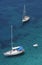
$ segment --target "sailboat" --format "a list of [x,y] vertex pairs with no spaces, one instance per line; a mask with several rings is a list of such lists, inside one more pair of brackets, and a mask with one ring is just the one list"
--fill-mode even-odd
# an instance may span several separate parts
[[29,21],[30,19],[30,17],[26,15],[26,9],[24,4],[24,6],[23,16],[22,21],[23,23]]
[[11,50],[8,51],[3,53],[4,56],[12,56],[17,55],[23,53],[24,53],[24,48],[21,46],[19,46],[13,47],[13,42],[12,38],[13,40],[12,30],[13,26],[11,24]]

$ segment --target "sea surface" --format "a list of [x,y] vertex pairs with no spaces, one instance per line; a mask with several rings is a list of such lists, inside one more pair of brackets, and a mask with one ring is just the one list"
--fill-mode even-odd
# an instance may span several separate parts
[[[42,0],[0,0],[0,65],[42,65]],[[10,57],[5,57],[3,54],[4,52],[10,50],[11,48],[11,25],[13,25],[13,42],[14,44],[12,45],[17,46],[23,46],[24,50],[25,48],[25,53],[21,55]],[[26,13],[29,17],[30,15],[30,21],[28,21],[28,22],[23,24],[22,21],[23,11],[24,3],[26,6]],[[34,42],[35,44],[36,42],[39,46],[36,48],[33,47]]]

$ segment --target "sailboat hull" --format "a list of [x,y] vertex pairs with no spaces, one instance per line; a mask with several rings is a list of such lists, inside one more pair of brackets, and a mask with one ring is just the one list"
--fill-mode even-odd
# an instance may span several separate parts
[[[24,49],[19,50],[21,49],[16,47],[15,48],[11,50],[4,53],[4,56],[13,56],[18,55],[24,53]],[[18,50],[17,51],[17,49],[18,49]]]
[[30,18],[29,16],[24,16],[24,18],[22,20],[23,23],[27,22],[31,19]]
[[20,51],[15,50],[17,51],[11,51],[13,50],[6,52],[5,51],[4,56],[13,56],[21,54],[25,51],[24,50]]

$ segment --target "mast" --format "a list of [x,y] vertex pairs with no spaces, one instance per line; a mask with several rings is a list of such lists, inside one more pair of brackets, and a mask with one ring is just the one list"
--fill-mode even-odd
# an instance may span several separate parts
[[24,14],[26,12],[25,7],[25,3],[24,6]]
[[26,8],[24,3],[24,17],[26,14]]
[[22,17],[23,19],[26,14],[26,11],[25,4],[24,4],[23,15],[24,16]]
[[11,24],[11,49],[13,46],[13,32],[12,34],[13,30],[13,26]]

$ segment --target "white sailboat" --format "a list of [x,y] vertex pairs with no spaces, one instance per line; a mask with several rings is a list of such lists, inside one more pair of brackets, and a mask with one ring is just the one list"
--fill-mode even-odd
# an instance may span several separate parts
[[23,16],[22,21],[23,23],[29,21],[30,19],[30,17],[26,15],[26,9],[24,4],[24,6]]
[[13,26],[11,24],[11,50],[8,51],[3,53],[5,57],[6,56],[11,56],[20,54],[24,52],[24,50],[22,46],[13,47],[13,43],[12,38],[13,40],[12,30]]

